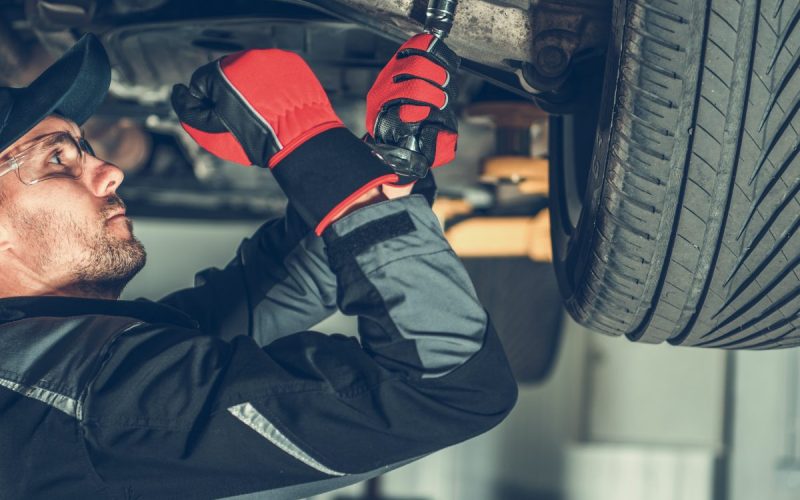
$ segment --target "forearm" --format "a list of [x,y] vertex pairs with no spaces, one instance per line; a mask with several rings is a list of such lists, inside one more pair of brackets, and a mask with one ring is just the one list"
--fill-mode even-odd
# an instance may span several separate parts
[[468,275],[443,236],[438,222],[423,197],[413,196],[372,205],[355,212],[336,223],[324,234],[331,266],[338,278],[338,304],[343,313],[359,315],[359,333],[363,344],[385,368],[421,378],[441,376],[459,367],[480,349],[484,341],[488,323],[487,315],[478,300]]
[[307,329],[335,312],[335,277],[328,266],[323,243],[300,218],[290,205],[285,216],[268,221],[250,238],[244,240],[237,250],[236,255],[224,269],[211,268],[197,273],[194,288],[176,291],[160,301],[182,310],[197,320],[203,330],[226,340],[238,335],[251,335],[261,346],[285,335]]
[[[335,294],[336,288],[336,278],[329,268],[323,242],[307,226],[301,225],[298,215],[290,211],[282,223],[290,229],[283,231],[267,231],[258,235],[258,239],[240,253],[244,266],[247,292],[252,312],[250,334],[260,346],[266,345],[277,338],[308,329],[336,312]],[[301,239],[294,237],[300,226],[306,229]]]
[[[195,319],[204,331],[225,339],[244,334],[250,335],[262,346],[285,335],[310,328],[335,312],[336,278],[329,267],[324,243],[299,216],[290,205],[285,216],[268,221],[250,238],[241,243],[234,258],[224,269],[210,268],[196,274],[194,287],[175,292],[159,301],[184,311]],[[335,219],[340,218],[362,207],[386,200],[386,196],[377,187],[363,195]]]
[[[287,492],[285,498],[295,498],[379,474],[390,468],[487,431],[502,420],[515,404],[516,386],[502,348],[475,295],[463,269],[442,235],[423,197],[415,196],[364,207],[333,224],[325,236],[332,267],[338,276],[338,301],[346,312],[359,315],[361,343],[350,337],[303,332],[285,336],[260,349],[250,338],[240,336],[227,343],[194,330],[168,330],[149,324],[114,341],[104,356],[106,360],[85,398],[89,453],[101,476],[113,486],[148,497],[173,497],[177,492],[202,497],[219,497],[258,491]],[[293,489],[301,483],[315,483],[302,491]]]
[[[320,338],[306,333],[279,340],[267,351],[276,359],[285,360],[295,373],[299,371],[321,382],[325,390],[306,396],[302,407],[311,412],[322,411],[334,421],[346,423],[347,429],[333,434],[324,426],[298,421],[288,425],[331,464],[349,472],[362,472],[426,454],[485,432],[503,419],[515,404],[517,387],[504,352],[464,268],[445,239],[438,222],[423,196],[411,196],[366,206],[337,221],[324,234],[331,267],[337,276],[337,304],[344,313],[358,316],[360,343],[331,338],[330,345],[322,346]],[[296,412],[284,402],[273,401],[264,409],[282,422],[296,420]],[[339,343],[335,353],[327,348]]]

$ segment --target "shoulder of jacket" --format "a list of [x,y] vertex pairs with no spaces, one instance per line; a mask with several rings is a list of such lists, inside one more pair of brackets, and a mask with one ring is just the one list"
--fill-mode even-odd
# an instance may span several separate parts
[[98,369],[107,348],[116,337],[147,323],[135,318],[96,315],[65,317],[33,317],[0,325],[0,378],[0,385],[24,396],[38,400],[81,420],[82,415],[81,400],[82,393]]

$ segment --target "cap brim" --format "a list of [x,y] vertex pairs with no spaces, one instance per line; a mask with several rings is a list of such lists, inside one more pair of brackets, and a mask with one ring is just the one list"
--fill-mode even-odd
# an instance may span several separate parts
[[0,151],[4,150],[30,130],[45,117],[56,113],[79,124],[85,122],[102,102],[108,90],[110,82],[110,65],[106,52],[95,35],[90,33],[85,35],[27,87],[3,89],[7,94],[3,99],[10,99],[13,103],[5,118],[5,124],[0,132]]

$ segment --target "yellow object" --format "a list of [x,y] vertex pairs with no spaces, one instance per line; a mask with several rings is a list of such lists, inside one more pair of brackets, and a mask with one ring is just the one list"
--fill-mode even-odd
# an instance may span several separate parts
[[547,195],[549,182],[548,163],[547,159],[516,156],[503,156],[486,159],[481,177],[481,182],[493,183],[504,181],[518,183],[520,190],[523,194],[536,194]]
[[457,216],[470,214],[473,210],[472,206],[464,200],[440,197],[435,200],[432,209],[443,228],[447,220]]
[[475,217],[455,225],[446,232],[446,237],[457,254],[462,257],[497,257],[526,256],[535,261],[552,262],[549,211],[545,209],[533,217]]

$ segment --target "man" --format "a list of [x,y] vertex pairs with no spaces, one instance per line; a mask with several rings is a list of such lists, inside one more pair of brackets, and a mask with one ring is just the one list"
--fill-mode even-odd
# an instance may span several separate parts
[[[503,419],[515,402],[516,387],[501,347],[461,265],[446,242],[424,196],[405,196],[409,182],[340,124],[315,77],[299,57],[279,50],[244,51],[196,70],[191,87],[176,86],[172,101],[183,126],[204,148],[226,159],[270,168],[291,201],[285,218],[269,222],[241,245],[234,260],[225,269],[200,272],[195,288],[175,292],[159,302],[116,300],[126,283],[144,266],[145,256],[116,192],[124,176],[118,168],[96,157],[77,128],[100,103],[109,83],[108,61],[97,39],[86,36],[26,89],[0,89],[0,423],[0,498],[216,498],[262,492],[265,498],[300,498],[371,477],[487,430]],[[450,64],[433,37],[412,37],[382,73],[369,97],[372,142],[418,140],[423,154],[434,166],[452,157],[456,143],[449,112]],[[336,305],[346,314],[359,315],[359,340],[303,331],[332,312]]]

